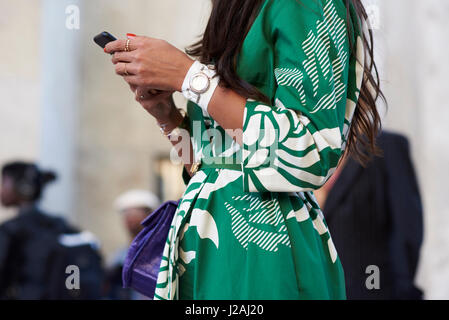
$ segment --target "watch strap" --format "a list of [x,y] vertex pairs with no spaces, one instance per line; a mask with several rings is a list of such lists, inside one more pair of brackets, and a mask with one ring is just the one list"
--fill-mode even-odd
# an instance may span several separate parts
[[[215,70],[203,64],[198,61],[195,61],[190,68],[183,82],[182,91],[183,95],[189,100],[199,105],[203,110],[207,112],[208,105],[219,83],[219,78]],[[202,73],[206,75],[209,79],[209,86],[207,90],[203,93],[199,94],[193,91],[190,86],[191,80],[197,73]]]

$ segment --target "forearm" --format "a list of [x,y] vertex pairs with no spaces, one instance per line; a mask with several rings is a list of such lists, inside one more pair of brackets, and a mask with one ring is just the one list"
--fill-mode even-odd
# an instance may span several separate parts
[[218,86],[213,95],[208,107],[208,112],[213,119],[220,124],[222,128],[233,131],[232,138],[236,140],[236,142],[242,145],[242,134],[244,110],[246,103],[246,98],[236,93],[235,91]]
[[[183,136],[181,137],[175,141],[171,141],[172,144],[177,152],[178,156],[182,159],[184,166],[189,174],[190,176],[191,174],[191,168],[194,162],[193,153],[193,149],[192,144],[190,138],[190,136],[186,137]],[[187,153],[186,153],[182,151],[187,151]]]
[[159,125],[163,124],[164,131],[168,139],[172,145],[175,149],[179,157],[182,161],[185,167],[189,173],[192,165],[194,161],[193,154],[193,147],[191,141],[189,132],[187,130],[183,129],[180,130],[180,135],[178,136],[167,134],[173,132],[173,130],[177,128],[184,119],[184,117],[174,104],[174,103],[171,99],[172,106],[171,110],[168,116],[164,119],[157,119]]

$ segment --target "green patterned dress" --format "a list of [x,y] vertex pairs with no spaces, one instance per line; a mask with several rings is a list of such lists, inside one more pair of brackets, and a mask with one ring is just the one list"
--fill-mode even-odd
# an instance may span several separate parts
[[[271,98],[271,106],[250,99],[246,103],[243,122],[243,147],[235,142],[220,125],[198,106],[190,102],[187,110],[191,123],[191,136],[196,160],[214,157],[230,157],[242,162],[240,169],[202,168],[191,178],[184,172],[183,176],[187,186],[172,223],[163,254],[154,299],[346,299],[343,270],[327,226],[313,192],[325,183],[333,173],[344,150],[362,81],[363,69],[358,61],[364,61],[360,31],[361,25],[351,6],[350,11],[350,31],[348,35],[346,24],[347,11],[343,0],[266,0],[244,42],[238,61],[238,74]],[[350,42],[357,47],[350,51]]]

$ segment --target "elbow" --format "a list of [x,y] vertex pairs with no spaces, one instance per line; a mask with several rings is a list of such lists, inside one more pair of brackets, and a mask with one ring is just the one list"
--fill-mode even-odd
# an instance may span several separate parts
[[290,152],[282,148],[276,148],[269,151],[264,149],[258,149],[254,154],[245,150],[243,153],[243,160],[244,192],[304,192],[313,191],[321,188],[335,171],[341,155],[341,149],[327,146],[320,151],[316,147],[302,153]]
[[340,148],[336,149],[332,149],[324,156],[322,156],[322,158],[320,162],[320,170],[321,172],[319,176],[321,177],[318,182],[317,184],[317,188],[315,190],[319,189],[330,179],[337,169],[342,153]]
[[244,188],[244,192],[305,192],[317,190],[322,187],[333,173],[336,169],[331,167],[329,160],[322,160],[310,167],[304,168],[293,166],[276,158],[269,166],[243,166]]

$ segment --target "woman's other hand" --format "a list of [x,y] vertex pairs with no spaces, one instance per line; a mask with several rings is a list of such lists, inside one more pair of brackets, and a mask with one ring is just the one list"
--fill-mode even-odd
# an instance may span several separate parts
[[[185,53],[163,40],[140,36],[137,36],[127,40],[117,40],[109,43],[105,48],[105,52],[109,53],[113,53],[112,61],[115,65],[116,73],[124,77],[130,86],[134,87],[151,88],[170,92],[182,90],[182,84],[187,73],[194,61],[188,57]],[[125,51],[128,40],[128,47],[129,51]]]
[[172,96],[173,92],[161,91],[156,94],[151,93],[151,91],[147,88],[137,87],[135,91],[135,98],[142,106],[145,110],[149,113],[160,123],[166,123],[171,121],[170,117],[171,117],[173,112],[176,108]]

